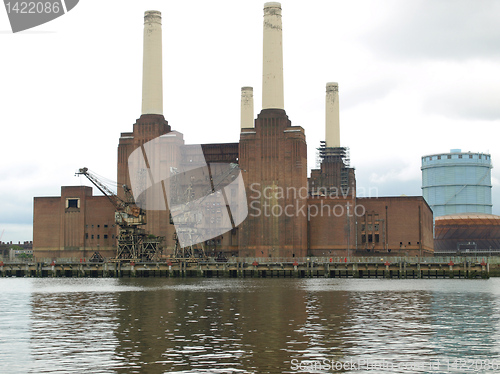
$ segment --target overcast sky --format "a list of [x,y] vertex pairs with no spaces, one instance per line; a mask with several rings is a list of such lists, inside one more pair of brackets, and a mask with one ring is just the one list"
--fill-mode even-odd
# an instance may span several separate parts
[[[30,30],[12,35],[6,12],[0,8],[0,119],[2,126],[0,153],[0,233],[5,230],[2,241],[32,240],[33,196],[59,196],[61,185],[89,184],[73,174],[83,166],[116,181],[117,146],[120,133],[130,131],[141,110],[143,14],[147,10],[161,10],[163,21],[164,114],[172,128],[182,132],[187,143],[237,142],[239,138],[240,90],[242,86],[254,86],[255,117],[261,109],[262,37],[263,1],[153,1],[83,0],[67,15]],[[351,163],[356,169],[358,188],[377,188],[379,196],[421,195],[421,156],[460,148],[464,151],[491,153],[494,165],[500,162],[500,2],[483,0],[303,1],[282,2],[285,97],[285,108],[292,124],[301,126],[306,130],[309,169],[316,165],[316,148],[324,137],[324,107],[326,82],[339,82],[341,134],[341,145],[350,147]],[[494,214],[500,214],[500,166],[492,170]]]

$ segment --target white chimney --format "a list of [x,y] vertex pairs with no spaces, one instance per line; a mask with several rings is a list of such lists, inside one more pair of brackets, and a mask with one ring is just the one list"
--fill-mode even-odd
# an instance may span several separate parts
[[241,125],[241,129],[246,128],[254,128],[254,115],[253,92],[253,87],[241,87],[241,119],[240,123]]
[[338,87],[338,83],[334,82],[326,83],[326,104],[325,139],[327,147],[340,147],[340,135],[339,112],[339,104]]
[[280,109],[284,109],[283,81],[283,60],[281,4],[277,2],[269,2],[264,4],[263,50],[263,77],[262,100],[262,109],[275,108]]
[[144,34],[143,57],[143,80],[142,103],[142,114],[163,114],[162,68],[162,40],[161,17],[161,12],[157,11],[146,11],[144,18]]

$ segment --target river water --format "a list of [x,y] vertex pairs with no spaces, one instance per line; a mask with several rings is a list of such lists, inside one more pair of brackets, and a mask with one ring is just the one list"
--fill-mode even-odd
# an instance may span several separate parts
[[1,278],[0,284],[0,371],[8,373],[257,373],[340,372],[373,373],[489,373],[500,372],[500,279],[478,280],[439,279],[405,280],[362,279],[189,279],[155,278],[128,279],[50,278]]

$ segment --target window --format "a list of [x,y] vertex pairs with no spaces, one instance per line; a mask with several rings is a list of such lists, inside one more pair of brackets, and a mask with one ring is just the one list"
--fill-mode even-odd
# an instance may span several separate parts
[[450,159],[451,159],[451,155],[448,155],[447,158]]
[[429,160],[432,161],[432,157],[429,157]]
[[469,154],[469,158],[472,159],[473,157],[472,153],[470,156]]
[[441,158],[440,154],[438,157],[437,155],[437,159],[440,160]]
[[374,231],[379,231],[379,224],[375,224],[374,227]]
[[368,237],[368,241],[370,244],[373,240],[373,238],[371,234],[369,234]]
[[92,239],[94,239],[94,235],[92,233],[91,238]]
[[100,239],[100,235],[97,235],[97,239]]
[[85,235],[85,239],[88,239],[89,236],[87,232]]
[[108,235],[106,233],[104,236],[104,239],[108,239]]
[[72,208],[80,208],[80,199],[76,198],[67,198],[66,201],[66,207],[67,209]]
[[459,157],[457,158],[462,159],[462,155],[461,154],[457,156]]
[[365,231],[365,224],[362,224],[361,227],[361,231]]
[[104,228],[107,228],[109,226],[106,224],[105,223]]
[[98,229],[100,226],[101,225],[97,225]]
[[482,155],[479,155],[479,159],[482,159]]
[[375,242],[378,243],[379,243],[379,234],[375,234]]

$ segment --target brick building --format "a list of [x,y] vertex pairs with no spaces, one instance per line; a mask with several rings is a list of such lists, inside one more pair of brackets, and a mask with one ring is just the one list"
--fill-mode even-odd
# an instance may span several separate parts
[[[262,109],[255,120],[253,110],[253,88],[242,87],[241,128],[239,143],[202,144],[201,148],[206,162],[212,171],[210,176],[200,171],[182,186],[187,190],[192,188],[195,194],[202,194],[203,179],[210,178],[213,188],[218,186],[211,180],[224,171],[223,164],[238,164],[244,181],[249,214],[243,222],[224,233],[204,242],[205,252],[213,256],[217,255],[251,257],[286,257],[364,255],[429,255],[433,252],[432,211],[422,197],[395,197],[357,198],[355,170],[349,164],[348,148],[340,146],[338,83],[327,83],[326,90],[325,140],[320,147],[321,164],[318,169],[313,169],[308,180],[306,129],[292,124],[285,111],[283,89],[283,64],[280,3],[266,3],[264,10],[263,82]],[[142,113],[130,132],[122,132],[118,144],[117,180],[119,184],[136,185],[143,182],[152,184],[151,193],[135,197],[147,204],[152,198],[158,209],[148,209],[146,231],[164,238],[164,255],[173,255],[175,229],[161,188],[163,180],[153,181],[147,175],[170,175],[166,165],[190,161],[189,153],[197,146],[185,145],[182,134],[173,131],[163,114],[162,96],[161,15],[155,11],[148,11],[145,16],[143,90]],[[62,187],[61,197],[37,197],[34,201],[34,249],[36,257],[87,257],[97,249],[107,258],[115,254],[114,208],[105,196],[93,196],[90,187]],[[159,153],[161,162],[149,163],[141,158],[152,151]],[[170,147],[153,150],[148,148],[155,139]],[[130,165],[142,166],[130,176]],[[132,154],[140,155],[140,160],[131,159]]]
[[34,197],[33,244],[34,255],[38,258],[56,258],[60,257],[73,258],[82,258],[89,257],[96,251],[100,252],[103,257],[112,257],[116,255],[116,231],[114,215],[114,207],[106,196],[92,196],[92,188],[84,186],[61,187],[61,196],[55,197]]

